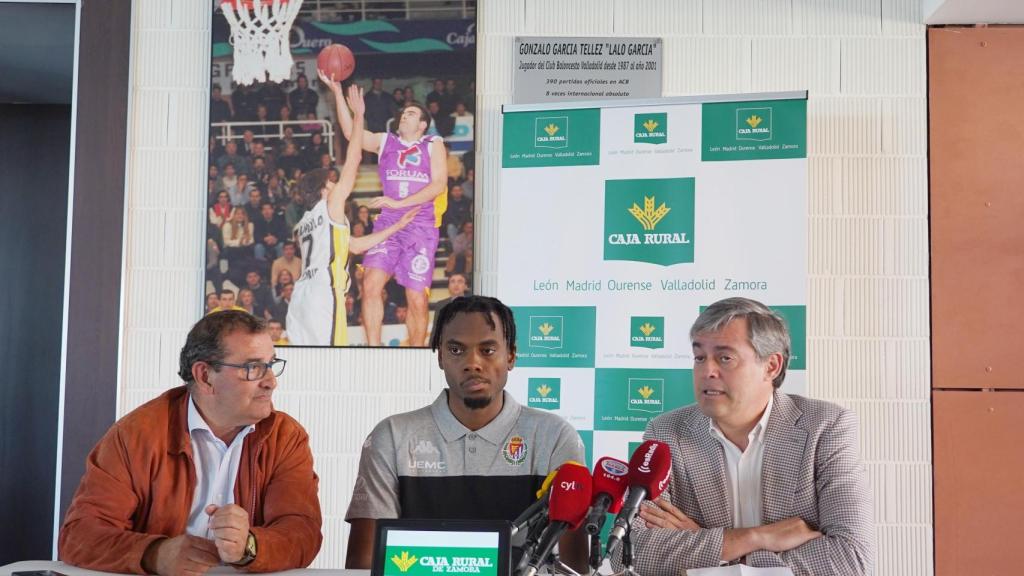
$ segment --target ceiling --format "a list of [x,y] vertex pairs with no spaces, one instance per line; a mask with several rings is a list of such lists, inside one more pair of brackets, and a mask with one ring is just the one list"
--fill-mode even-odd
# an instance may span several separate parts
[[[37,103],[70,104],[72,92],[76,3],[72,0],[17,2],[0,0],[0,103]],[[921,0],[924,23],[930,25],[957,24],[1024,24],[1024,0]]]
[[1024,24],[1024,3],[1020,0],[922,0],[924,23],[930,25],[958,24],[963,25],[986,24]]
[[75,3],[0,2],[0,103],[30,103],[67,104],[71,103],[74,56],[75,16]]

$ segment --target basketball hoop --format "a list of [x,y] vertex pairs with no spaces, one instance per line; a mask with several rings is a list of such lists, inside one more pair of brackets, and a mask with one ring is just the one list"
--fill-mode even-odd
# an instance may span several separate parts
[[222,0],[221,7],[225,18],[230,25],[234,64],[232,74],[234,82],[244,85],[267,80],[281,82],[290,78],[293,63],[289,43],[289,32],[303,0]]

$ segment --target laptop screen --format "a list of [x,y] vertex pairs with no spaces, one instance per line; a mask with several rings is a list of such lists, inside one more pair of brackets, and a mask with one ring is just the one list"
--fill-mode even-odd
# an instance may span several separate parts
[[501,521],[453,520],[400,520],[378,520],[377,531],[371,576],[438,576],[453,575],[510,576],[510,523]]

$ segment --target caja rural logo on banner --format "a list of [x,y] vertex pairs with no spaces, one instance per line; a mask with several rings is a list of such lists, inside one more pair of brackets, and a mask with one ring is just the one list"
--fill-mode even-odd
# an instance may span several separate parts
[[560,378],[528,378],[528,406],[531,407],[549,410],[557,410],[560,406]]
[[736,140],[761,141],[768,141],[772,140],[772,108],[768,107],[760,108],[738,108],[736,111]]
[[634,114],[634,143],[653,144],[662,144],[667,142],[667,132],[668,128],[667,113]]
[[664,411],[664,379],[639,378],[629,378],[628,410],[652,413],[660,413]]
[[658,179],[638,179],[608,180],[605,184],[605,196],[604,259],[635,261],[664,265],[694,262],[695,187],[693,178],[662,178]]
[[568,117],[564,116],[557,117],[539,117],[535,119],[535,146],[538,148],[552,148],[556,149],[569,147],[569,132]]
[[530,316],[529,339],[529,345],[532,347],[552,349],[561,349],[563,346],[563,317],[559,316]]
[[659,349],[664,347],[664,317],[658,316],[633,316],[630,321],[630,346],[654,349]]

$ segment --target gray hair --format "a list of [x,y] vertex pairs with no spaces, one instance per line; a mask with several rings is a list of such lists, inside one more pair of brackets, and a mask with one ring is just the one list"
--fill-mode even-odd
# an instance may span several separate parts
[[195,362],[221,362],[227,354],[223,340],[229,334],[239,330],[251,335],[267,332],[267,325],[265,321],[244,311],[236,310],[226,310],[212,313],[205,316],[193,326],[179,355],[179,375],[189,388],[194,385],[195,381],[191,371]]
[[749,341],[760,361],[765,361],[771,354],[780,353],[783,358],[779,374],[773,379],[773,386],[778,389],[784,381],[790,356],[790,334],[784,319],[777,313],[762,303],[748,298],[734,297],[717,301],[706,308],[697,318],[690,330],[691,341],[699,334],[719,331],[732,321],[739,318],[747,319]]

